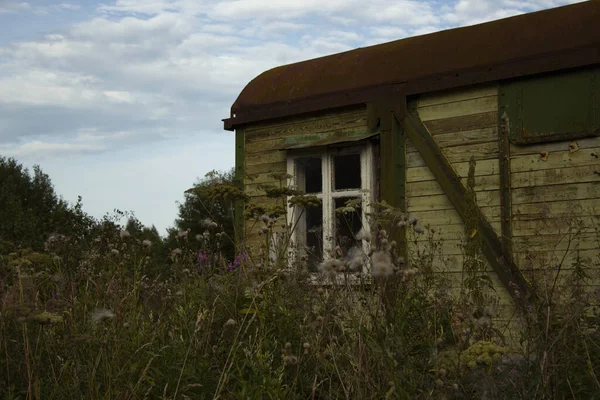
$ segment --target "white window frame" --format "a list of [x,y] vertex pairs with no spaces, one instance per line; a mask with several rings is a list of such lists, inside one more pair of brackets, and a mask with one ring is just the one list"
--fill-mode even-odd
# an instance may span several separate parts
[[[361,198],[361,214],[363,229],[370,235],[370,227],[366,215],[372,212],[372,203],[374,198],[375,184],[374,147],[372,143],[368,142],[357,146],[331,147],[316,149],[305,149],[293,152],[289,151],[287,157],[287,173],[292,177],[289,182],[292,187],[300,188],[304,186],[303,180],[304,176],[303,171],[297,170],[296,159],[311,157],[320,157],[322,164],[322,191],[314,196],[321,198],[323,209],[323,257],[325,261],[330,258],[334,251],[335,207],[335,198],[352,197]],[[338,155],[360,153],[361,189],[333,190],[334,177],[334,157]],[[291,235],[290,260],[292,264],[297,256],[293,250],[298,243],[298,237],[306,237],[305,214],[301,218],[295,207],[289,207],[287,213],[289,223],[296,227]],[[370,242],[362,239],[362,247],[365,255],[370,253]],[[368,264],[363,265],[363,274],[368,272]]]

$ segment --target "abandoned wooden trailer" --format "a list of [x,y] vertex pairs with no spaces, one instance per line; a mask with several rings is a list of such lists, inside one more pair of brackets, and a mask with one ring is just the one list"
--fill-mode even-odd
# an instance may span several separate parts
[[[310,226],[322,225],[324,241],[319,257],[338,242],[334,209],[353,198],[362,198],[361,219],[369,202],[380,199],[413,215],[441,231],[447,271],[460,283],[465,218],[471,206],[480,217],[473,235],[479,235],[494,284],[508,304],[511,296],[524,299],[536,277],[534,267],[568,251],[565,266],[577,256],[588,257],[598,267],[600,195],[600,2],[591,1],[386,43],[280,67],[261,73],[242,90],[223,126],[236,132],[236,177],[253,203],[269,204],[262,187],[267,184],[277,184],[271,173],[291,173],[298,188],[321,197],[323,205],[303,214],[303,227],[295,239],[310,246],[318,243]],[[475,158],[475,204],[467,197],[466,180],[471,157]],[[250,246],[263,240],[247,221],[245,239]],[[570,225],[580,219],[579,236],[569,241]]]

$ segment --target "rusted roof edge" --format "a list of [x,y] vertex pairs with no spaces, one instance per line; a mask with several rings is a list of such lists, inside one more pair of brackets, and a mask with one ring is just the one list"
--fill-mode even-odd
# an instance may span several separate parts
[[462,70],[450,71],[446,73],[422,78],[408,82],[403,82],[366,87],[355,90],[338,93],[332,93],[290,102],[276,103],[242,111],[238,111],[234,117],[223,119],[225,130],[234,130],[236,126],[244,125],[249,123],[338,108],[364,103],[383,98],[402,95],[407,96],[495,81],[594,65],[600,65],[600,42],[590,46],[558,52],[505,62],[498,64],[480,66]]

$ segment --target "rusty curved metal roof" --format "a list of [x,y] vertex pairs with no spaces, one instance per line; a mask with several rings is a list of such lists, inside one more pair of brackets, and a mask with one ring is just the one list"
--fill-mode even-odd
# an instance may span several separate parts
[[517,16],[477,25],[452,29],[363,48],[274,68],[263,73],[254,79],[244,88],[231,108],[231,118],[224,120],[226,129],[252,122],[361,103],[387,96],[408,95],[490,81],[587,65],[600,64],[600,1],[593,0],[576,4]]

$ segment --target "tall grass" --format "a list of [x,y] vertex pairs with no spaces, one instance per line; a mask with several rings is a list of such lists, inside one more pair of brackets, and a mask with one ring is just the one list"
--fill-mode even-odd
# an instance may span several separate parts
[[[178,246],[167,259],[152,259],[150,245],[118,232],[105,232],[91,247],[81,251],[72,237],[52,237],[44,254],[15,248],[1,257],[0,396],[7,399],[156,398],[287,399],[476,398],[600,398],[600,337],[596,294],[588,289],[599,260],[578,259],[565,278],[568,285],[556,284],[557,265],[540,265],[552,279],[536,280],[540,301],[521,314],[515,314],[510,327],[498,316],[497,295],[486,279],[462,279],[466,284],[456,290],[448,280],[440,250],[443,238],[423,223],[383,204],[371,218],[371,253],[362,255],[378,273],[350,273],[347,254],[333,255],[340,262],[325,264],[315,283],[301,259],[291,268],[279,258],[274,263],[268,249],[245,249],[235,261],[228,262],[218,255],[219,227],[211,226],[197,238],[207,245],[200,254],[190,248],[193,233],[180,235]],[[399,226],[408,229],[408,239],[414,243],[406,260],[399,257],[390,233]],[[477,259],[477,249],[465,242],[470,260]],[[265,224],[267,237],[274,227],[271,214]]]

